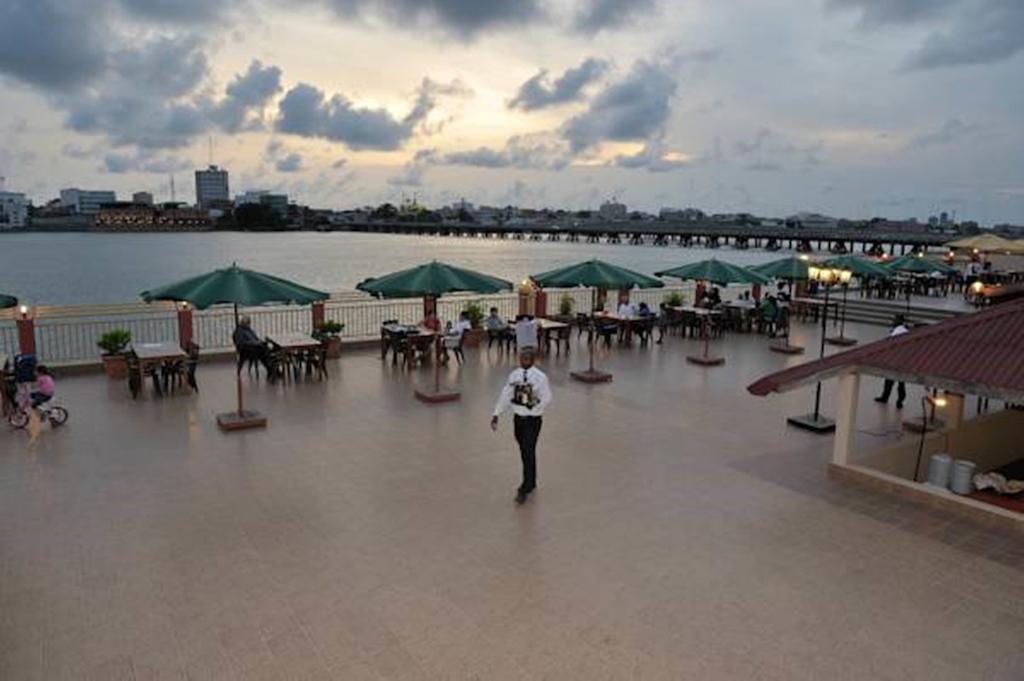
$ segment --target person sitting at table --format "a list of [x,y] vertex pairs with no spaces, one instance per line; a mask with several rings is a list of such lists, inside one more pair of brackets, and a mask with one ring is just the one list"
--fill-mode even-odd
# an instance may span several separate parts
[[428,311],[420,323],[421,326],[438,334],[441,330],[441,322],[434,311]]
[[488,335],[488,346],[489,348],[496,339],[499,343],[499,347],[501,347],[501,342],[507,335],[509,328],[507,321],[500,316],[496,307],[490,307],[489,314],[484,320],[484,327],[487,331]]
[[778,313],[778,309],[776,299],[772,294],[768,294],[759,309],[758,328],[758,333],[767,333],[770,337],[774,338],[776,334],[775,330],[776,320]]
[[536,350],[538,346],[538,335],[537,324],[533,317],[529,315],[519,315],[516,320],[515,329],[515,339],[517,347],[520,353],[526,348],[532,348]]
[[658,312],[656,323],[659,334],[655,344],[661,344],[667,328],[669,324],[669,316],[670,312],[667,303],[663,302],[659,304],[659,314]]
[[705,308],[712,309],[719,307],[721,305],[722,301],[719,289],[716,287],[712,287],[706,294],[703,301]]
[[644,318],[653,316],[653,313],[646,302],[641,302],[638,307],[637,312],[637,317]]
[[269,346],[256,333],[252,328],[250,317],[242,315],[232,335],[232,339],[238,353],[238,363],[237,370],[240,371],[243,365],[247,363],[250,369],[258,366],[257,362],[264,365],[269,374],[270,370],[269,361]]
[[462,350],[463,335],[472,328],[467,312],[461,312],[457,321],[453,324],[449,322],[446,329],[442,344],[443,350],[442,361],[447,362],[449,357],[448,350],[452,350],[455,355],[458,362],[461,363],[464,358]]
[[618,316],[623,318],[630,319],[637,315],[637,308],[626,298],[621,301],[617,309]]

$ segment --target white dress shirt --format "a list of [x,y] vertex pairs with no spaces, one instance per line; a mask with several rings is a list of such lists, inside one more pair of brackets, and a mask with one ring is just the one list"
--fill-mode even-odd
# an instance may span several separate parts
[[[535,366],[528,369],[518,368],[512,371],[503,387],[493,413],[494,416],[499,416],[511,407],[516,416],[542,416],[545,410],[552,403],[552,395],[547,376]],[[516,388],[524,384],[532,388],[532,395],[534,402],[532,407],[514,403]]]
[[893,337],[909,333],[909,329],[905,324],[900,324],[892,328],[890,332],[890,337]]
[[622,302],[618,307],[618,316],[625,318],[632,318],[636,316],[636,309],[631,303],[627,302]]

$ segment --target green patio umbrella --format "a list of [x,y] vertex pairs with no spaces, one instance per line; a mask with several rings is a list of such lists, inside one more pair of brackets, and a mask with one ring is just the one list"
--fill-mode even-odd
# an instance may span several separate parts
[[[368,278],[356,285],[357,289],[380,297],[393,298],[423,297],[425,309],[429,301],[447,293],[462,292],[472,292],[486,294],[510,290],[514,287],[511,282],[485,274],[435,261],[426,264],[374,278]],[[417,398],[429,403],[445,402],[457,399],[460,394],[455,391],[442,393],[440,389],[439,362],[435,357],[434,366],[434,393],[426,393],[416,389],[414,393]]]
[[540,287],[591,287],[604,290],[614,289],[649,288],[663,287],[664,283],[653,277],[599,260],[593,259],[531,276],[532,280]]
[[678,278],[683,280],[706,281],[716,284],[726,285],[731,283],[746,284],[767,284],[770,278],[762,274],[746,268],[712,258],[707,260],[689,264],[655,273],[656,276]]
[[512,289],[512,282],[485,274],[435,261],[426,264],[374,278],[369,278],[357,284],[356,289],[384,298],[437,297],[447,293],[460,292],[493,293]]
[[16,297],[4,294],[0,294],[0,309],[5,309],[14,307],[18,305],[18,300]]
[[892,276],[892,271],[885,266],[869,258],[855,255],[843,255],[824,261],[823,265],[827,267],[841,269],[850,271],[854,277],[865,277],[888,278]]
[[[593,259],[531,276],[532,281],[542,288],[549,287],[567,288],[572,287],[590,287],[595,289],[595,296],[602,297],[608,289],[657,288],[663,287],[664,283],[653,277],[597,259]],[[572,378],[589,383],[606,382],[612,379],[611,373],[599,371],[594,368],[594,334],[591,334],[588,342],[589,368],[585,371],[571,372]],[[591,307],[596,308],[596,298]]]
[[916,255],[905,255],[884,264],[891,272],[903,272],[923,274],[931,274],[935,273],[944,274],[955,274],[957,270],[950,266],[936,260]]
[[[684,280],[703,281],[724,285],[732,283],[749,284],[765,284],[769,281],[768,277],[746,268],[713,258],[654,273],[658,276],[673,277]],[[707,329],[707,317],[704,316],[702,326],[702,334],[704,338],[704,347],[703,354],[699,356],[694,355],[686,358],[693,363],[708,366],[724,364],[724,358],[709,356],[709,339]]]
[[[309,304],[327,299],[330,294],[306,287],[275,276],[241,268],[234,264],[231,266],[164,286],[142,292],[141,297],[148,303],[156,300],[186,302],[202,310],[214,304],[233,304],[236,325],[238,324],[238,305],[251,306],[275,303],[300,304]],[[237,394],[237,411],[233,413],[219,414],[217,420],[222,428],[230,430],[263,426],[267,419],[257,412],[244,410],[240,365],[236,372]]]
[[793,256],[755,266],[750,267],[749,270],[771,279],[782,279],[792,281],[804,281],[808,279],[808,267],[817,264],[807,258],[799,256]]

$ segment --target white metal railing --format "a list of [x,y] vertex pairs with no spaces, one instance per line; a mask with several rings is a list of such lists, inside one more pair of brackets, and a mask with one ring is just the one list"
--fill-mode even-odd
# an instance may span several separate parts
[[[126,329],[131,333],[133,342],[177,341],[178,337],[177,314],[172,304],[127,304],[115,306],[41,307],[35,310],[36,352],[43,361],[58,363],[97,362],[100,352],[96,343],[102,334],[114,329]],[[382,322],[393,319],[412,325],[422,319],[422,302],[419,298],[379,300],[354,291],[334,295],[325,305],[325,318],[344,324],[343,337],[349,340],[377,339]],[[241,309],[239,313],[251,317],[254,328],[262,335],[289,332],[310,332],[312,316],[310,306],[286,306],[277,305]],[[233,308],[222,306],[194,313],[194,339],[204,351],[230,348],[235,322]],[[518,294],[509,292],[491,295],[460,294],[442,297],[438,302],[438,314],[442,321],[454,320],[469,302],[478,302],[485,311],[494,306],[504,318],[512,318],[519,312]],[[567,295],[573,302],[573,314],[590,310],[595,294],[590,288],[547,289],[547,314],[559,314],[561,299]],[[659,289],[633,290],[630,298],[634,303],[646,302],[653,310],[672,293],[680,293],[687,304],[693,301],[694,285],[686,283]],[[17,327],[12,319],[0,319],[0,353],[12,355],[19,353]],[[604,308],[613,312],[617,303],[616,291],[609,291]],[[732,297],[749,287],[729,287],[722,297]]]

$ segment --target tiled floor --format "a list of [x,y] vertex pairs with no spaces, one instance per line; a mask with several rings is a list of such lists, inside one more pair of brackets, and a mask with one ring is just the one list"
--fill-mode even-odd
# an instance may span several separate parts
[[[225,364],[200,366],[201,395],[131,401],[124,386],[94,375],[62,378],[58,385],[72,421],[29,448],[25,434],[0,430],[0,679],[308,679],[785,679],[1022,679],[1024,672],[1024,548],[1016,537],[828,479],[824,465],[831,440],[786,428],[785,416],[809,410],[812,391],[756,399],[743,388],[760,375],[802,358],[772,354],[761,337],[740,335],[715,344],[729,359],[724,367],[701,369],[684,362],[698,343],[673,337],[660,347],[603,352],[598,362],[615,373],[614,383],[590,387],[570,381],[567,370],[585,362],[584,349],[545,361],[556,397],[541,434],[539,491],[524,508],[513,506],[519,466],[507,420],[495,436],[486,423],[509,360],[471,349],[466,366],[445,370],[444,381],[462,388],[462,402],[430,407],[413,400],[412,385],[429,381],[429,371],[398,371],[368,351],[348,354],[334,366],[329,382],[276,386],[247,381],[248,401],[271,417],[267,431],[222,435],[212,419],[234,402],[230,369]],[[870,380],[861,397],[862,440],[869,444],[895,435],[899,415],[873,403]],[[815,347],[814,326],[804,325],[797,340]],[[852,327],[862,339],[880,336],[884,328]]]

